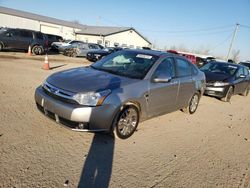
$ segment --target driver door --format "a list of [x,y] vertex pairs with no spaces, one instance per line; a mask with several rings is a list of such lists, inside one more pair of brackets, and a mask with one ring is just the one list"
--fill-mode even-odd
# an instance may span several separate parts
[[[148,105],[148,116],[150,117],[165,113],[167,113],[176,110],[176,103],[179,85],[179,79],[175,77],[175,67],[174,60],[171,58],[165,58],[159,65],[153,74],[151,81],[149,84]],[[170,79],[166,82],[156,82],[153,80],[159,76],[160,75],[164,75]]]

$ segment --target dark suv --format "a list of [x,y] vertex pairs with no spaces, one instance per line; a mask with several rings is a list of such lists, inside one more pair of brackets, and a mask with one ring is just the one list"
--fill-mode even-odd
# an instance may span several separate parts
[[33,54],[39,55],[43,53],[48,47],[48,41],[46,35],[40,32],[31,30],[22,29],[2,28],[0,30],[0,51],[4,49],[11,49],[24,50],[28,50],[29,46],[31,47],[31,50]]

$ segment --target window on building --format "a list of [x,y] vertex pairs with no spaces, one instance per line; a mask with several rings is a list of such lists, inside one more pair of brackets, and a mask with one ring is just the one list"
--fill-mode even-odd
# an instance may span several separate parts
[[118,42],[114,42],[114,46],[117,47],[119,46],[119,43]]
[[122,44],[123,49],[124,48],[127,48],[127,44]]
[[105,41],[105,47],[109,47],[110,45],[110,41]]
[[132,49],[134,48],[134,45],[129,45],[129,48]]
[[102,40],[97,40],[97,44],[102,44]]
[[136,49],[141,49],[141,47],[140,46],[136,46]]

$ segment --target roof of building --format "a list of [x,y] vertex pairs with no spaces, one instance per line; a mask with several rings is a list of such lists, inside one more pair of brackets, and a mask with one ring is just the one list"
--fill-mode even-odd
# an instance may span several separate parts
[[77,31],[76,33],[80,34],[84,34],[101,35],[105,36],[115,33],[117,33],[125,31],[132,29],[134,28],[128,27],[115,27],[99,26],[85,26],[85,27],[80,30],[82,31]]
[[81,29],[81,31],[77,31],[76,33],[79,34],[98,35],[107,36],[113,34],[122,32],[130,30],[133,30],[145,40],[149,43],[151,44],[151,42],[149,41],[137,31],[134,28],[130,27],[121,27],[101,26],[90,26],[77,23],[68,21],[66,21],[50,17],[40,15],[23,11],[13,9],[5,7],[0,6],[0,13],[21,17],[29,19],[36,20],[49,23],[61,25],[79,29]]
[[61,25],[76,28],[82,29],[85,25],[80,24],[68,21],[66,21],[50,17],[40,15],[23,11],[18,10],[5,7],[0,6],[0,13],[2,13],[15,16],[21,17],[29,19],[41,21],[45,22],[50,23]]

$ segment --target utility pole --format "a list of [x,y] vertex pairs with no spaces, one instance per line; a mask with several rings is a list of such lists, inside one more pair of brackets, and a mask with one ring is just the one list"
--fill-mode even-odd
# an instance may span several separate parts
[[239,25],[241,24],[237,23],[236,24],[236,25],[233,35],[229,48],[228,53],[226,59],[228,62],[229,56],[230,56],[233,44],[234,41],[237,33],[238,31]]
[[100,21],[101,17],[99,16],[97,16],[96,22],[96,26],[99,26],[100,25]]

